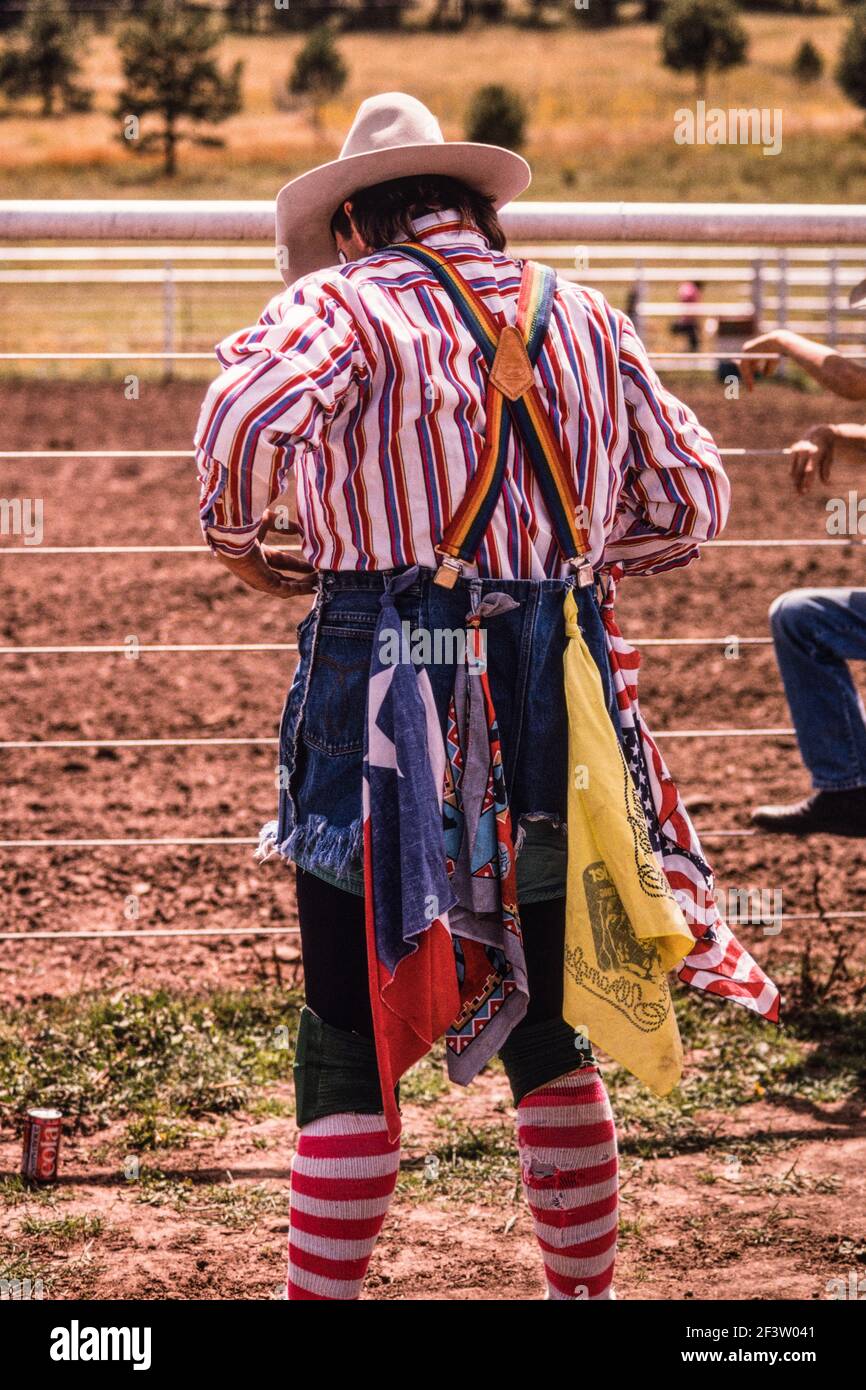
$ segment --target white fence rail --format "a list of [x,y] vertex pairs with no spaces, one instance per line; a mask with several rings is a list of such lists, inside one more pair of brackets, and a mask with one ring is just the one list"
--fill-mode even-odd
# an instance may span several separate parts
[[[519,252],[555,263],[562,275],[602,288],[614,302],[624,302],[662,364],[714,368],[716,359],[733,351],[749,333],[778,323],[842,346],[862,342],[866,320],[847,312],[848,290],[866,274],[866,206],[613,203],[517,203],[503,211],[504,224]],[[32,346],[48,353],[62,344],[67,354],[107,345],[88,340],[94,330],[80,314],[80,287],[91,285],[95,325],[101,314],[116,350],[209,351],[214,341],[261,308],[262,300],[281,283],[274,263],[272,203],[261,201],[213,201],[72,200],[0,202],[0,282],[11,304],[6,329],[0,329],[0,350],[18,346],[5,337],[29,310],[41,336]],[[706,357],[677,353],[670,326],[680,318],[695,321]],[[676,287],[687,279],[703,285],[703,302],[686,305],[676,298]]]
[[[682,241],[717,242],[727,246],[748,244],[834,247],[866,244],[866,206],[815,204],[611,203],[524,202],[510,205],[502,215],[508,235],[516,240],[559,241]],[[270,241],[273,235],[273,203],[260,200],[120,200],[24,200],[0,202],[0,239],[37,240],[74,238],[115,242],[122,239]]]

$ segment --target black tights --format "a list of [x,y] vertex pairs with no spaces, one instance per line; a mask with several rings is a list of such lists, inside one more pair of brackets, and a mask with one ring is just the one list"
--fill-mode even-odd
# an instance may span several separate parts
[[[364,902],[361,897],[335,887],[312,873],[299,869],[295,872],[307,1007],[332,1026],[372,1039],[373,1031],[369,997]],[[520,906],[530,999],[527,1013],[514,1032],[528,1025],[561,1018],[563,999],[563,960],[565,925],[565,899],[560,899]]]

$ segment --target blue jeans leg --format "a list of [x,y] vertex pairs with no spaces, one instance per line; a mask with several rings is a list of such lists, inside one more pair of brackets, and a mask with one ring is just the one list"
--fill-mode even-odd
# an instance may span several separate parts
[[770,610],[770,623],[778,662],[804,762],[817,790],[837,790],[866,786],[866,714],[846,663],[850,659],[866,660],[866,589],[791,590],[775,600]]

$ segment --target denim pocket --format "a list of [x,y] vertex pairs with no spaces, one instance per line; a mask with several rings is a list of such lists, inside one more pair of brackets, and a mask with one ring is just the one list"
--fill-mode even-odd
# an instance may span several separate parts
[[363,749],[367,686],[377,614],[358,610],[326,611],[321,616],[315,654],[305,704],[302,736],[305,743],[320,752],[336,757],[356,755]]

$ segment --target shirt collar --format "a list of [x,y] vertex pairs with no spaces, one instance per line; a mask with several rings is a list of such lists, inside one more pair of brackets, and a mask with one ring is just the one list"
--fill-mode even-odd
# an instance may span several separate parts
[[489,244],[481,232],[473,228],[462,227],[460,213],[455,209],[447,209],[427,214],[412,220],[412,227],[416,239],[427,245],[438,247],[454,245],[464,246],[482,250],[489,250]]

